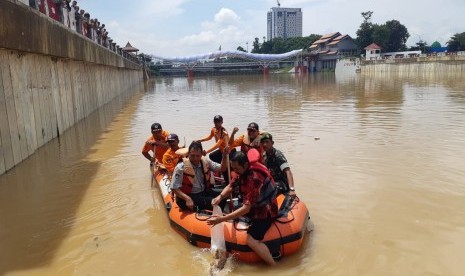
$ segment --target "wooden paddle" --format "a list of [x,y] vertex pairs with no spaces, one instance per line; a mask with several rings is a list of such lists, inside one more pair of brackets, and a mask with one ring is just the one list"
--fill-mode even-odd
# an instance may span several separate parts
[[152,189],[155,185],[154,173],[155,165],[155,154],[156,146],[157,145],[153,144],[153,162],[151,162],[151,167],[150,165],[151,173],[151,187]]
[[[231,178],[230,160],[229,155],[230,152],[228,152],[226,157],[227,163],[228,180],[228,184],[230,184]],[[230,197],[229,208],[230,210],[228,211],[232,212],[234,207],[233,202],[233,197],[231,192]],[[229,149],[229,136],[226,136],[225,139],[226,144]],[[224,155],[224,152],[223,153]]]

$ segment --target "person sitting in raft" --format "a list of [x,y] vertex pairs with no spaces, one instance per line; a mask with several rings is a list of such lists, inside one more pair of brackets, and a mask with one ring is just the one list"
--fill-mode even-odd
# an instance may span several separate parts
[[[260,143],[260,140],[262,132],[259,131],[259,127],[257,123],[251,122],[247,128],[247,133],[240,136],[236,139],[234,139],[235,134],[237,133],[239,129],[238,127],[234,127],[233,131],[232,131],[229,143],[229,148],[234,148],[240,146],[241,151],[247,153],[251,148],[255,148],[260,152],[260,157],[263,152],[263,149]],[[262,160],[259,161],[263,163]]]
[[[159,123],[153,123],[151,126],[151,131],[152,135],[147,139],[142,149],[142,153],[144,157],[148,159],[151,163],[151,165],[154,164],[161,163],[164,154],[169,147],[166,141],[166,139],[170,132],[165,131]],[[154,152],[153,156],[150,155],[150,151]]]
[[296,196],[294,185],[293,175],[287,160],[281,151],[273,147],[274,143],[272,135],[266,132],[261,135],[261,144],[264,150],[263,156],[264,164],[269,170],[273,178],[278,189],[278,193],[288,194],[291,196]]
[[[234,172],[238,174],[231,182],[228,186],[226,186],[220,194],[211,201],[213,205],[219,204],[222,199],[228,198],[233,191],[238,191],[243,200],[243,205],[239,208],[231,213],[218,217],[212,217],[207,220],[208,225],[215,225],[221,222],[234,219],[245,215],[251,219],[251,223],[247,231],[247,245],[253,250],[269,265],[275,265],[275,262],[267,246],[262,241],[278,212],[278,207],[276,197],[276,190],[271,176],[269,172],[263,164],[257,162],[260,156],[256,149],[251,149],[248,155],[254,155],[255,162],[250,162],[248,156],[243,152],[236,152],[231,161],[231,167]],[[227,146],[224,152],[230,151]]]
[[[214,126],[211,130],[210,135],[207,136],[197,141],[201,142],[210,141],[214,136],[216,144],[209,149],[205,151],[205,154],[209,154],[209,159],[217,163],[221,163],[222,158],[224,149],[227,145],[227,141],[229,141],[229,134],[223,126],[223,118],[220,114],[213,117]],[[227,171],[222,173],[226,184],[229,183],[230,178]],[[231,158],[231,153],[230,156]]]
[[188,157],[182,159],[182,162],[175,166],[170,188],[175,193],[178,206],[182,209],[187,209],[195,211],[200,210],[212,210],[211,201],[220,193],[211,190],[211,180],[210,182],[211,171],[217,172],[226,170],[227,166],[226,155],[224,155],[220,164],[207,159],[203,156],[203,152],[202,143],[194,141],[189,145],[188,152]]
[[162,159],[162,163],[164,168],[170,176],[173,175],[174,169],[178,162],[181,158],[182,157],[175,152],[180,149],[179,144],[179,140],[178,135],[172,133],[167,136],[167,143],[168,143],[170,147],[164,154]]

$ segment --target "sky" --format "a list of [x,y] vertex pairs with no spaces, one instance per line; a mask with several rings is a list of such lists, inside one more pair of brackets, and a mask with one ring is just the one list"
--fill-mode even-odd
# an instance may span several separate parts
[[[109,0],[77,0],[79,7],[89,12],[92,18],[96,18],[105,25],[110,37],[123,48],[128,41],[143,53],[164,57],[189,56],[218,51],[220,46],[222,50],[236,50],[238,46],[251,50],[253,41],[257,36],[262,42],[267,33],[267,12],[273,7],[277,7],[277,0]],[[303,13],[303,36],[314,34],[321,35],[334,32],[348,34],[355,39],[357,31],[363,20],[360,12],[373,11],[372,22],[381,25],[390,20],[397,20],[407,28],[410,34],[407,46],[412,46],[421,39],[429,44],[438,41],[444,46],[453,34],[465,32],[465,0],[459,0],[348,0],[280,0],[281,7],[301,8]]]

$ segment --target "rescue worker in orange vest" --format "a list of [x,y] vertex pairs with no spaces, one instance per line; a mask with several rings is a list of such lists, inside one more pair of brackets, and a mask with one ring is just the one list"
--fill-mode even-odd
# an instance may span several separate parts
[[168,143],[170,147],[164,154],[162,159],[162,163],[164,167],[170,176],[173,174],[175,166],[176,166],[181,157],[176,152],[179,148],[180,150],[179,144],[179,140],[178,135],[172,133],[167,136],[167,143]]
[[[264,150],[260,142],[262,132],[259,131],[259,127],[257,123],[251,122],[247,128],[247,133],[240,136],[236,139],[234,139],[235,134],[239,131],[238,127],[235,127],[232,132],[230,137],[229,146],[231,149],[235,147],[240,146],[241,152],[248,153],[249,149],[254,148],[258,150],[261,156]],[[263,161],[261,158],[260,162],[263,163]]]
[[211,171],[225,171],[227,167],[227,162],[226,155],[223,155],[221,165],[204,157],[202,145],[201,142],[193,141],[188,148],[188,157],[183,159],[175,168],[171,182],[171,190],[176,194],[176,202],[181,209],[188,209],[193,211],[204,210],[212,210],[211,202],[219,193],[212,190],[211,187]]
[[223,122],[223,119],[221,115],[217,115],[213,117],[214,126],[209,135],[197,141],[201,142],[210,141],[214,136],[216,144],[209,149],[205,151],[206,155],[210,153],[209,158],[215,162],[220,163],[222,158],[222,153],[226,146],[226,142],[229,138],[229,135],[225,128],[222,126]]
[[[197,141],[201,142],[210,141],[214,136],[216,144],[209,149],[204,152],[205,154],[209,154],[209,159],[217,163],[221,163],[223,153],[224,149],[227,145],[227,141],[229,141],[229,134],[223,126],[223,118],[220,114],[213,117],[214,126],[209,135]],[[230,176],[226,170],[223,174],[224,179],[226,184],[229,183]],[[235,152],[235,148],[230,154],[231,159],[233,152]]]
[[[169,147],[168,142],[167,144],[166,139],[169,134],[169,132],[162,129],[162,126],[158,123],[153,123],[151,126],[152,135],[148,137],[142,149],[142,153],[144,157],[148,159],[151,163],[151,165],[154,164],[161,163],[163,158],[164,153],[166,152]],[[150,155],[150,151],[154,152],[153,156]]]

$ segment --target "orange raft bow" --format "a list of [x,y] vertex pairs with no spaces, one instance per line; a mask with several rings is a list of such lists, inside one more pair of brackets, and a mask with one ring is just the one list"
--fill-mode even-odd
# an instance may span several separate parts
[[[277,198],[279,210],[279,214],[265,235],[263,242],[269,247],[271,252],[280,252],[281,256],[286,256],[295,253],[301,248],[309,219],[309,213],[307,208],[304,203],[297,198],[293,198],[289,196],[279,195]],[[168,175],[154,167],[153,174],[166,208],[171,226],[190,243],[200,248],[210,248],[211,234],[211,228],[206,221],[212,214],[208,211],[193,212],[180,209],[171,195],[170,190],[170,179]],[[241,218],[236,220],[224,222],[224,236],[226,244],[226,248],[228,252],[236,255],[239,260],[246,262],[256,262],[261,261],[260,257],[249,247],[246,242],[248,225],[246,218]]]

